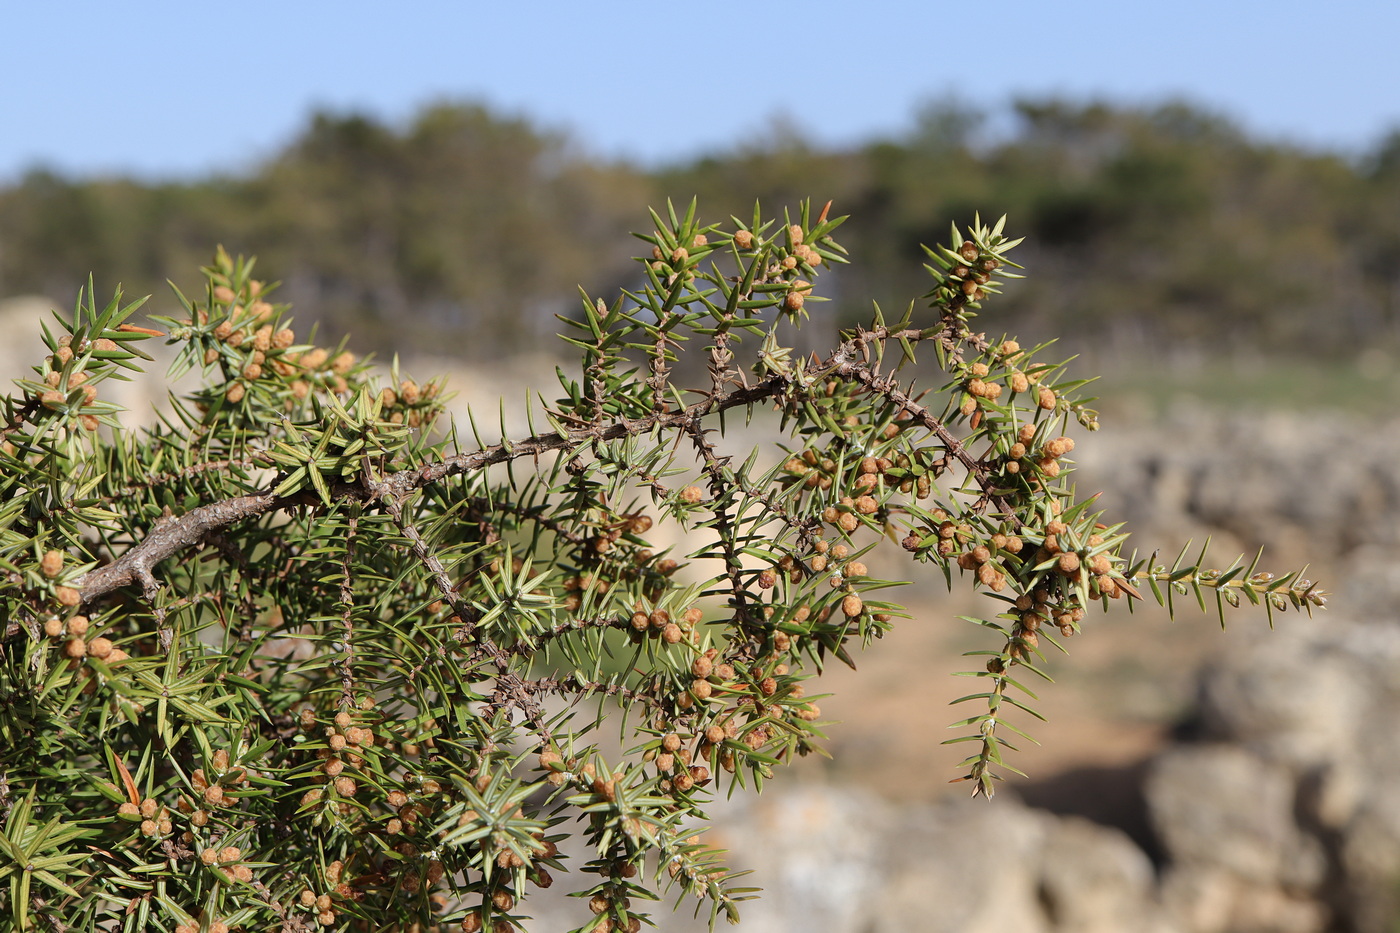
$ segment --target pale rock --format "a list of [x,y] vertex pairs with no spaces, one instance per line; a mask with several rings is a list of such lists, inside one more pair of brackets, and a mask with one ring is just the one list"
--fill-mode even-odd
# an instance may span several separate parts
[[1179,746],[1159,756],[1148,776],[1146,794],[1154,829],[1171,862],[1216,869],[1260,885],[1274,885],[1293,890],[1314,888],[1323,880],[1326,868],[1325,856],[1315,839],[1302,833],[1294,822],[1295,781],[1288,769],[1241,748],[1227,745]]
[[1198,865],[1185,864],[1169,867],[1161,883],[1161,896],[1164,912],[1189,933],[1317,933],[1329,929],[1329,913],[1322,904],[1306,896],[1290,894],[1273,885],[1256,883],[1229,873]]
[[1163,917],[1153,917],[1155,877],[1153,867],[1145,854],[1123,832],[1074,817],[1064,817],[1051,821],[1039,861],[1039,898],[1055,929],[1080,933],[1120,933],[1125,930],[1166,932],[1175,928]]

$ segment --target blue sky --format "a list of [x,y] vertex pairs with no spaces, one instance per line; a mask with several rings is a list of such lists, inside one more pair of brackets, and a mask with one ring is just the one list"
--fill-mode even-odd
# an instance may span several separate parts
[[0,183],[37,164],[84,175],[125,172],[153,178],[247,169],[288,141],[315,107],[362,110],[396,121],[435,99],[475,99],[571,132],[590,152],[654,162],[733,147],[782,113],[819,141],[840,143],[903,130],[919,100],[950,94],[993,108],[1018,95],[1060,95],[1136,103],[1183,97],[1233,117],[1258,136],[1359,153],[1400,123],[1400,2],[1344,0],[1327,5],[1280,2],[1031,2],[973,3],[806,0],[799,2],[552,2],[517,3],[254,0],[224,4],[75,2],[0,4]]

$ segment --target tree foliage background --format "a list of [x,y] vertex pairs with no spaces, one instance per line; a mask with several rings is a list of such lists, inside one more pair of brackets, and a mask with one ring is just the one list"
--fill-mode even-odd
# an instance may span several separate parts
[[633,282],[626,237],[632,205],[698,197],[717,216],[746,215],[756,199],[785,204],[819,190],[853,219],[843,232],[855,263],[834,278],[832,313],[842,324],[864,319],[870,298],[895,308],[925,290],[915,263],[919,243],[938,240],[949,217],[966,224],[974,211],[1009,215],[1029,239],[1022,259],[1037,275],[1010,295],[1003,313],[1008,330],[1066,334],[1070,350],[1122,355],[1169,343],[1183,350],[1251,349],[1312,355],[1342,353],[1359,341],[1395,341],[1400,315],[1400,131],[1360,158],[1310,151],[1251,137],[1225,118],[1183,103],[1133,108],[1050,99],[1018,101],[1008,112],[987,112],[946,100],[930,102],[904,135],[841,150],[818,147],[781,121],[727,151],[652,170],[593,158],[565,135],[478,105],[437,105],[400,126],[353,114],[321,114],[279,154],[242,176],[155,185],[119,179],[72,180],[37,169],[0,193],[0,295],[38,293],[68,301],[91,272],[99,282],[123,281],[133,294],[160,293],[167,278],[190,288],[212,242],[261,256],[263,274],[284,283],[283,297],[354,338],[361,349],[435,350],[449,334],[458,353],[488,355],[550,347],[554,312],[572,312],[576,285],[598,294]]

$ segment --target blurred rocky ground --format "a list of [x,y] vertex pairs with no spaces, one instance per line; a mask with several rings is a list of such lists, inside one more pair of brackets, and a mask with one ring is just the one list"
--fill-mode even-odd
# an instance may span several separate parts
[[[1400,420],[1360,419],[1336,412],[1235,411],[1184,404],[1161,416],[1125,423],[1112,419],[1077,447],[1080,493],[1099,492],[1110,515],[1128,520],[1140,547],[1161,546],[1167,563],[1187,540],[1213,536],[1212,556],[1220,563],[1265,546],[1264,568],[1287,570],[1311,559],[1309,574],[1332,593],[1328,611],[1313,617],[1286,611],[1270,632],[1261,612],[1229,612],[1227,632],[1185,598],[1174,623],[1150,608],[1125,618],[1091,618],[1067,657],[1051,660],[1057,682],[1042,691],[1048,724],[1026,723],[1046,747],[1024,747],[1014,763],[1032,777],[1010,779],[992,802],[966,800],[962,785],[948,785],[961,750],[940,747],[951,699],[962,692],[960,651],[989,645],[955,615],[989,609],[920,584],[906,594],[915,616],[857,659],[860,671],[832,670],[822,679],[833,760],[798,762],[763,794],[716,802],[713,840],[764,894],[743,908],[748,933],[929,931],[1047,933],[1388,933],[1400,927],[1400,641],[1400,438]],[[552,361],[518,361],[493,369],[420,359],[408,367],[419,378],[449,370],[459,410],[470,402],[494,424],[504,395],[508,422],[518,426],[529,385],[553,397]],[[43,302],[0,308],[0,376],[19,376],[38,351],[33,317]],[[587,905],[561,896],[575,878],[565,875],[548,898],[532,903],[540,931],[576,926]],[[702,930],[706,923],[667,915],[661,905],[660,930]],[[139,412],[151,390],[133,382],[122,400]]]

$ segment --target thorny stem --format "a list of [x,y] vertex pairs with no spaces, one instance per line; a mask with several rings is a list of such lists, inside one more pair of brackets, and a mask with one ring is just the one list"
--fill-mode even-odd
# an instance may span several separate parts
[[[391,475],[382,481],[382,502],[396,499],[452,476],[481,470],[493,465],[559,451],[574,451],[588,444],[648,433],[656,429],[687,428],[711,414],[787,395],[797,388],[789,375],[772,375],[758,382],[715,393],[678,411],[657,410],[642,416],[504,442]],[[153,528],[143,540],[109,564],[92,570],[75,581],[84,602],[90,602],[124,586],[140,581],[148,599],[153,599],[158,587],[151,571],[160,562],[206,540],[209,535],[237,522],[294,506],[314,504],[315,500],[302,493],[279,497],[264,491],[201,506]],[[914,402],[890,376],[877,377],[868,364],[855,361],[858,351],[856,339],[847,340],[825,361],[808,373],[814,380],[832,376],[853,380],[889,399],[931,431],[975,478],[999,510],[1011,517],[1015,512],[1003,498],[991,494],[991,479],[988,472],[926,407]],[[364,501],[369,498],[362,484],[341,482],[332,487],[333,499]],[[919,333],[875,331],[868,336],[879,339]]]
[[406,520],[399,500],[386,490],[387,484],[367,483],[374,491],[402,534],[409,540],[412,551],[429,572],[443,598],[462,622],[462,640],[471,640],[490,658],[497,668],[496,687],[491,706],[520,708],[545,742],[553,742],[543,718],[543,711],[531,694],[530,688],[511,667],[509,654],[488,637],[473,638],[480,617],[461,597],[438,557],[429,547],[414,524]]
[[531,693],[546,694],[553,693],[557,694],[574,693],[584,696],[598,695],[617,698],[630,703],[639,703],[651,706],[661,705],[651,693],[631,689],[619,684],[607,684],[585,680],[576,674],[571,674],[561,678],[549,677],[529,682],[526,687]]
[[[676,412],[657,412],[641,417],[574,429],[564,434],[552,433],[502,443],[392,475],[383,480],[381,500],[398,499],[431,484],[456,475],[478,471],[497,464],[558,451],[574,451],[590,443],[643,434],[659,428],[679,428],[715,412],[751,404],[783,394],[789,383],[784,376],[771,376],[761,382],[697,402]],[[162,561],[204,541],[207,535],[240,521],[283,509],[318,503],[313,496],[300,492],[286,496],[275,496],[268,490],[201,506],[154,528],[143,540],[112,563],[98,568],[73,581],[84,602],[90,602],[123,586],[150,579],[152,568]],[[368,501],[371,497],[360,483],[338,482],[331,489],[333,499]]]
[[1014,521],[1018,527],[1022,524],[1013,506],[1003,497],[994,492],[995,486],[985,465],[971,454],[963,443],[952,435],[943,423],[931,413],[927,407],[917,404],[899,387],[891,375],[877,377],[867,366],[845,363],[836,369],[836,374],[850,378],[891,401],[908,417],[913,418],[935,435],[946,450],[960,462],[982,490],[984,497],[994,505],[999,513]]
[[735,617],[748,629],[752,621],[748,601],[748,593],[741,577],[742,563],[735,549],[728,510],[728,491],[732,486],[726,475],[727,458],[718,458],[699,425],[694,423],[686,427],[694,445],[704,460],[704,469],[710,479],[716,533],[724,551],[725,572],[729,580]]
[[[511,668],[511,658],[521,651],[503,649],[489,638],[477,637],[478,615],[463,601],[441,563],[403,511],[402,500],[417,490],[455,475],[481,470],[495,464],[557,451],[574,452],[586,445],[668,428],[687,433],[701,457],[715,499],[715,515],[736,617],[748,625],[750,610],[740,559],[729,539],[725,492],[733,487],[724,458],[718,456],[700,424],[708,415],[768,399],[806,394],[807,387],[782,374],[735,388],[725,337],[718,333],[710,366],[713,388],[706,398],[676,412],[667,411],[664,397],[666,336],[659,334],[653,360],[653,411],[639,418],[602,422],[600,405],[596,421],[567,432],[541,435],[485,448],[375,480],[366,468],[360,483],[337,483],[332,491],[336,500],[379,504],[389,514],[462,624],[457,638],[474,644],[476,654],[490,660],[496,669],[496,686],[488,709],[521,709],[545,744],[553,742],[537,698],[540,694],[570,692],[645,701],[645,694],[616,685],[600,685],[573,678],[526,681]],[[77,580],[83,600],[88,603],[122,586],[139,581],[148,601],[154,602],[159,588],[152,571],[158,563],[189,547],[217,540],[223,529],[239,521],[294,506],[313,504],[305,494],[277,497],[265,492],[202,506],[177,519],[166,520],[115,561]],[[859,331],[807,375],[813,379],[837,378],[850,380],[897,406],[902,414],[928,429],[978,484],[986,501],[1019,525],[1013,506],[994,491],[990,473],[928,408],[914,401],[891,374],[880,374],[871,366],[866,348],[872,340],[925,340],[920,331],[879,328]],[[351,567],[355,522],[352,517],[349,549],[344,557],[341,593],[345,646],[341,664],[342,693],[346,698],[353,692]],[[758,497],[775,513],[806,536],[812,532],[765,496]],[[946,342],[967,339],[967,332],[952,333],[953,322],[945,318],[936,336]],[[162,612],[156,610],[164,647],[168,647]],[[250,461],[227,461],[225,466],[250,466]],[[596,620],[594,626],[616,625],[616,620]],[[570,625],[545,637],[582,627]]]
[[665,393],[669,372],[669,368],[666,358],[668,344],[672,343],[663,328],[663,321],[658,321],[656,337],[651,353],[650,368],[653,375],[647,380],[652,392],[652,405],[655,410],[662,411],[665,406]]
[[358,523],[358,516],[352,512],[348,519],[345,550],[342,559],[342,576],[340,588],[340,600],[342,604],[342,625],[344,642],[340,660],[342,696],[341,705],[347,709],[353,701],[354,691],[353,660],[354,656],[354,628],[353,613],[354,605],[353,564]]

